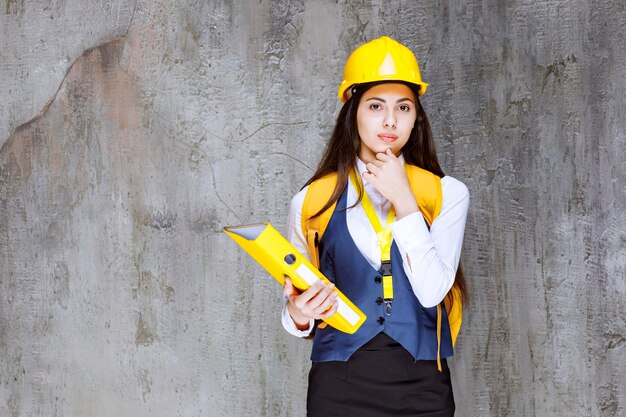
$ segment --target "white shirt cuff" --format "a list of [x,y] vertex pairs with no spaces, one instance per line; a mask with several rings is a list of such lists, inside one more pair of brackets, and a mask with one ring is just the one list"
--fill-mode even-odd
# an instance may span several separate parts
[[309,320],[309,325],[308,329],[303,330],[299,330],[296,326],[288,311],[287,306],[287,298],[284,298],[285,301],[283,306],[281,322],[286,331],[295,336],[303,338],[309,336],[313,328],[314,324],[314,320],[312,319]]

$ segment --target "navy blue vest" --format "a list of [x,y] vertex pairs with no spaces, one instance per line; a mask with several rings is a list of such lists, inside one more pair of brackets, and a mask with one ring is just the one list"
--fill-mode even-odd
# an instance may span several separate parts
[[[437,356],[437,307],[424,308],[415,295],[402,265],[402,258],[395,243],[392,243],[391,255],[394,295],[392,315],[386,316],[382,302],[383,290],[380,278],[382,270],[374,270],[357,248],[348,230],[346,219],[347,188],[339,200],[319,245],[320,263],[320,271],[331,281],[357,306],[366,314],[367,318],[358,331],[351,335],[337,330],[330,326],[316,330],[311,357],[311,361],[347,361],[353,353],[379,333],[384,332],[398,342],[417,360],[435,360]],[[442,305],[441,358],[452,356],[453,352],[446,309]]]

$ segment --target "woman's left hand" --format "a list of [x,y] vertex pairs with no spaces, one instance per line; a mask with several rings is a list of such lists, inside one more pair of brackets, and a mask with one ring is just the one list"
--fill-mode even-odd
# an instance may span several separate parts
[[396,219],[400,219],[419,210],[417,203],[410,187],[409,180],[403,165],[393,153],[390,148],[387,148],[386,153],[376,153],[376,160],[371,163],[366,164],[367,172],[362,173],[362,178],[366,181],[371,184],[391,202],[395,209],[396,213]]

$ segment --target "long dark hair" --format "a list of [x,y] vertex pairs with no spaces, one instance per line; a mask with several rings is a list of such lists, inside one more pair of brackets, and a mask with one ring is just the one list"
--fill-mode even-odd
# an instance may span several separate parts
[[[360,101],[365,91],[388,80],[361,84],[351,87],[352,94],[342,107],[337,118],[335,126],[321,160],[313,176],[308,180],[303,188],[307,186],[316,180],[333,173],[337,173],[337,182],[333,193],[330,199],[323,208],[312,217],[318,216],[338,201],[347,186],[350,169],[356,165],[356,159],[359,154],[361,143],[357,127],[357,112]],[[419,86],[411,83],[404,83],[414,92],[417,116],[413,129],[407,142],[401,150],[406,163],[425,169],[440,177],[445,175],[439,164],[429,122],[425,112],[419,100]],[[469,297],[466,282],[459,262],[454,284],[460,291],[464,302],[468,301]],[[359,186],[357,204],[362,200],[364,190]],[[446,297],[452,302],[452,296],[450,291]]]

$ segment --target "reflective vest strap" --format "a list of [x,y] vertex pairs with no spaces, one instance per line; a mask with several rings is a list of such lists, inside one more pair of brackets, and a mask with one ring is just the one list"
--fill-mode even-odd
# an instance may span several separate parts
[[316,213],[323,208],[325,204],[329,201],[335,189],[337,181],[337,175],[334,173],[323,177],[311,183],[305,195],[301,216],[301,223],[303,235],[307,242],[307,247],[311,261],[319,269],[319,256],[318,245],[322,238],[324,232],[336,207],[336,203],[332,205],[318,216],[313,218]]
[[441,304],[438,304],[437,307],[437,367],[439,372],[442,372],[441,360],[440,356],[441,338],[441,329],[442,315]]

